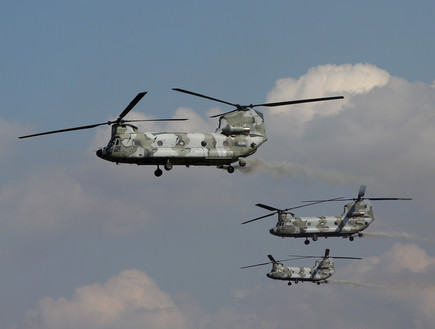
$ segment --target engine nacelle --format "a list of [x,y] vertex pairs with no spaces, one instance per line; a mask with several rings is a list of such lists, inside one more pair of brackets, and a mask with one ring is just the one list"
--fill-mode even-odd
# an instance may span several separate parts
[[229,125],[228,125],[222,129],[222,133],[227,136],[234,135],[238,135],[242,134],[247,135],[250,133],[250,128],[248,127],[236,127]]

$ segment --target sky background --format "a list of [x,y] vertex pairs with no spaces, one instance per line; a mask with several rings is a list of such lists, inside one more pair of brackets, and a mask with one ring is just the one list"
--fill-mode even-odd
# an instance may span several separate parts
[[[138,328],[286,328],[290,325],[300,328],[431,328],[435,320],[435,205],[434,200],[435,164],[435,44],[433,40],[435,5],[432,1],[327,1],[218,1],[65,1],[9,2],[0,4],[1,59],[0,135],[2,142],[0,161],[0,327],[9,329]],[[139,125],[143,131],[214,131],[218,121],[207,116],[232,109],[225,105],[171,91],[176,86],[235,103],[245,104],[344,95],[344,100],[263,110],[269,140],[251,157],[247,167],[232,174],[210,167],[176,167],[157,179],[154,166],[116,165],[95,157],[95,150],[107,144],[110,133],[109,127],[21,140],[20,135],[114,120],[139,91],[149,91],[128,118],[158,118],[189,117],[188,122],[164,124],[150,123]],[[322,239],[305,247],[302,239],[278,239],[267,232],[275,223],[275,217],[243,226],[239,223],[268,213],[253,204],[261,202],[281,209],[295,206],[307,199],[355,197],[361,184],[367,184],[366,197],[413,197],[412,201],[374,203],[375,221],[367,231],[371,235],[351,242],[343,239]],[[267,261],[266,254],[283,259],[288,254],[322,255],[327,247],[334,256],[364,257],[361,261],[337,261],[331,284],[318,286],[308,283],[290,286],[267,278],[268,266],[241,270],[243,266]],[[296,216],[341,215],[344,204],[336,202],[296,210]],[[288,265],[311,266],[312,259]]]

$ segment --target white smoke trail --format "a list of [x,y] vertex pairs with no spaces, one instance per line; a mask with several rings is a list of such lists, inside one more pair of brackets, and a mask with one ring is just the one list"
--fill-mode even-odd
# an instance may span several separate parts
[[383,284],[374,284],[363,282],[358,282],[346,280],[328,280],[328,284],[343,285],[348,285],[354,287],[370,288],[374,289],[391,290],[428,290],[435,291],[435,286],[431,283],[426,283],[422,282],[418,283],[413,282],[407,283],[381,285]]
[[403,232],[366,232],[368,233],[364,233],[364,236],[370,237],[381,238],[390,238],[401,239],[414,242],[421,242],[431,244],[435,244],[435,237],[431,238],[427,237],[422,237],[411,233]]
[[335,185],[342,185],[357,181],[361,181],[357,177],[345,174],[311,168],[305,165],[296,164],[288,162],[269,162],[258,158],[254,159],[246,159],[248,165],[245,167],[237,167],[242,172],[248,174],[255,172],[271,173],[275,173],[278,177],[280,179],[285,176],[293,176],[307,181],[318,180],[326,181]]
[[382,285],[372,284],[368,283],[358,282],[343,280],[328,280],[328,284],[345,285],[349,285],[355,287],[360,287],[378,289],[389,289],[390,287]]

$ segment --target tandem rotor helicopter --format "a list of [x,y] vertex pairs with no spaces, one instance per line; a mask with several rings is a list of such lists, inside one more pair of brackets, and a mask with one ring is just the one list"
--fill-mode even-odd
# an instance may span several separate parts
[[28,135],[19,137],[20,139],[63,132],[95,128],[104,125],[111,125],[111,137],[106,147],[96,150],[96,155],[105,160],[117,163],[124,163],[142,165],[153,165],[158,166],[154,173],[158,177],[162,175],[161,165],[167,170],[171,170],[174,165],[197,166],[215,166],[226,169],[230,173],[234,172],[233,163],[238,162],[240,166],[246,166],[246,157],[251,155],[267,140],[264,122],[263,114],[255,110],[254,107],[274,107],[294,104],[332,100],[345,98],[341,96],[317,98],[250,105],[242,105],[236,104],[178,88],[172,90],[233,106],[235,110],[212,116],[219,117],[219,126],[214,133],[156,132],[141,132],[131,123],[142,121],[182,121],[188,119],[172,119],[126,120],[124,118],[142,98],[147,92],[140,92],[116,119],[112,121]]
[[[288,285],[290,286],[293,280],[296,283],[305,281],[317,283],[319,285],[322,283],[328,283],[327,279],[333,275],[335,271],[333,258],[338,259],[348,259],[359,260],[363,258],[355,257],[329,257],[330,249],[326,249],[324,256],[311,256],[289,255],[293,258],[281,260],[275,260],[272,255],[268,255],[270,262],[263,263],[242,267],[242,269],[272,264],[272,270],[267,275],[267,277],[276,280],[288,281]],[[305,259],[308,258],[321,258],[315,261],[314,267],[286,267],[281,262],[296,260],[301,259]]]
[[[295,207],[284,209],[279,209],[263,204],[257,204],[255,205],[273,212],[267,215],[243,222],[245,224],[278,214],[278,221],[275,227],[268,231],[273,235],[283,237],[305,238],[304,242],[307,246],[310,242],[307,238],[312,238],[313,241],[317,241],[318,237],[338,237],[349,238],[350,242],[354,240],[354,236],[363,237],[362,231],[366,229],[375,220],[372,207],[371,200],[413,200],[410,198],[365,198],[365,194],[366,186],[361,184],[357,198],[346,199],[342,197],[332,199],[324,200],[302,201],[311,203]],[[295,217],[293,213],[289,212],[291,210],[329,201],[354,201],[344,206],[344,210],[341,216],[300,217]]]

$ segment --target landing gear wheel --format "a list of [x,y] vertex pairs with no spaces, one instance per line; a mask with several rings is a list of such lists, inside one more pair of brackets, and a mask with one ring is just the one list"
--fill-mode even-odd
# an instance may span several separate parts
[[289,281],[288,284],[290,287],[292,284],[292,282]]
[[305,245],[307,245],[311,242],[307,239],[304,241]]
[[358,233],[358,237],[361,237],[359,238],[363,237],[363,233]]
[[156,177],[160,177],[162,175],[163,171],[159,168],[157,168],[154,173]]
[[229,165],[227,169],[228,173],[233,173],[235,169],[234,168],[233,166]]
[[313,238],[313,241],[317,241],[318,239],[318,237],[317,236],[313,236],[312,240]]
[[354,240],[354,237],[353,236],[349,236],[349,240],[352,241]]

